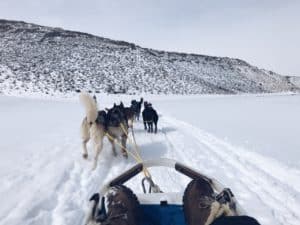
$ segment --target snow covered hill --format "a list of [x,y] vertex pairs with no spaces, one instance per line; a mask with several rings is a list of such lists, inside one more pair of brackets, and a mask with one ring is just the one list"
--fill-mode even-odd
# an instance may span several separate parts
[[[219,180],[232,189],[243,208],[252,216],[256,217],[262,225],[300,225],[300,170],[299,139],[297,135],[299,131],[300,95],[266,96],[259,96],[183,96],[179,97],[143,96],[148,100],[152,101],[160,115],[158,135],[148,134],[143,129],[143,125],[138,122],[134,124],[135,134],[143,159],[153,159],[164,157],[178,160]],[[0,210],[0,225],[80,225],[83,219],[88,199],[92,193],[98,191],[101,185],[133,165],[135,161],[130,157],[127,161],[119,154],[114,158],[110,145],[106,139],[96,171],[90,170],[94,153],[89,145],[90,158],[86,161],[82,158],[79,128],[84,112],[78,101],[62,100],[42,100],[0,96],[0,113],[1,134],[0,151],[1,155],[0,166],[0,195],[1,199]],[[154,168],[150,171],[154,180],[164,191],[183,191],[189,181],[186,177],[165,169]],[[210,132],[218,127],[227,126],[228,116],[232,125],[226,129],[231,131],[231,135],[242,136],[241,130],[248,129],[247,135],[253,144],[262,137],[270,136],[277,140],[265,139],[274,150],[270,152],[264,150],[261,145],[256,145],[254,150],[242,147],[232,138],[228,141],[220,137],[220,133]],[[127,106],[133,97],[120,95],[98,95],[99,109],[109,106],[122,99]],[[126,184],[138,193],[142,192],[139,177]],[[258,132],[259,127],[246,125],[257,123],[264,120],[264,125],[270,128],[267,132]],[[286,136],[290,143],[282,143],[283,149],[274,148],[279,142],[285,142],[285,137],[280,136]],[[284,155],[296,164],[290,165],[279,156]],[[239,116],[249,120],[244,128]],[[222,108],[223,116],[218,116],[218,107]],[[257,109],[264,110],[264,114],[256,113]],[[289,117],[288,122],[293,121],[286,126],[287,121],[281,118]],[[129,149],[133,149],[133,144],[128,142]],[[286,104],[294,107],[285,108]],[[268,119],[272,113],[272,120]],[[273,151],[278,151],[277,156]]]
[[129,93],[162,93],[185,94],[208,93],[226,94],[231,93],[250,93],[299,91],[299,79],[293,77],[281,76],[273,72],[260,69],[241,60],[237,59],[161,51],[143,48],[133,44],[121,41],[116,41],[83,33],[48,27],[40,26],[23,22],[0,20],[0,93],[19,95],[33,92],[41,94],[73,93],[81,89],[90,90],[94,92],[107,92],[112,93],[116,92]]

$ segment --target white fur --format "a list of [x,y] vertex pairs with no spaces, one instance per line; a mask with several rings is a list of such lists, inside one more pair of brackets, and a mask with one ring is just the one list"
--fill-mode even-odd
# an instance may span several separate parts
[[81,125],[81,129],[80,127],[82,141],[83,153],[83,157],[87,157],[88,153],[87,151],[87,147],[86,145],[90,138],[90,131],[89,127],[90,129],[88,122],[87,123],[87,118],[85,117],[82,122]]
[[129,118],[128,121],[128,126],[132,128],[133,128],[133,118]]
[[87,122],[90,123],[92,123],[96,121],[98,114],[97,104],[96,102],[89,94],[85,93],[81,93],[79,96],[80,101],[83,105],[85,108],[87,118]]

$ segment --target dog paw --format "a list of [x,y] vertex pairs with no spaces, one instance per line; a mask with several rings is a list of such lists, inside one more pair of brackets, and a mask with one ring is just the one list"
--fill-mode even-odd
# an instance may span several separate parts
[[85,153],[82,155],[84,159],[87,159],[88,158],[88,154],[86,153]]

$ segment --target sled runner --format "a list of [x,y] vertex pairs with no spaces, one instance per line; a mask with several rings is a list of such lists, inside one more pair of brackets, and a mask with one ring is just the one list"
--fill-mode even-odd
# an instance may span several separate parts
[[[123,173],[103,186],[100,191],[92,196],[90,200],[90,205],[83,224],[122,225],[182,225],[195,224],[193,220],[203,221],[203,224],[211,224],[218,217],[230,212],[232,217],[236,216],[245,215],[245,213],[234,197],[230,189],[224,187],[221,183],[214,179],[206,176],[199,172],[187,166],[170,159],[160,159],[156,160],[150,160],[137,164],[127,171]],[[152,167],[166,167],[171,168],[182,174],[192,179],[184,193],[173,193],[163,192],[153,181],[151,177],[146,177],[142,179],[141,184],[145,193],[136,195],[127,187],[123,184],[138,174],[145,168]],[[189,207],[196,203],[197,212],[196,217],[202,218],[191,219]],[[259,224],[257,223],[241,223],[244,224]]]

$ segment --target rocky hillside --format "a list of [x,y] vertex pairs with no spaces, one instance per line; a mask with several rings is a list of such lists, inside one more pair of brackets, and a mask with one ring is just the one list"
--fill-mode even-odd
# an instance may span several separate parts
[[20,94],[36,92],[46,94],[74,92],[83,89],[95,92],[124,93],[132,94],[137,93],[195,94],[208,93],[226,94],[237,93],[254,93],[292,91],[298,91],[299,80],[294,77],[281,76],[273,72],[260,69],[239,59],[216,57],[201,55],[159,51],[140,47],[134,44],[121,41],[116,41],[83,33],[36,25],[23,22],[0,20],[0,92],[5,94],[14,93]]

